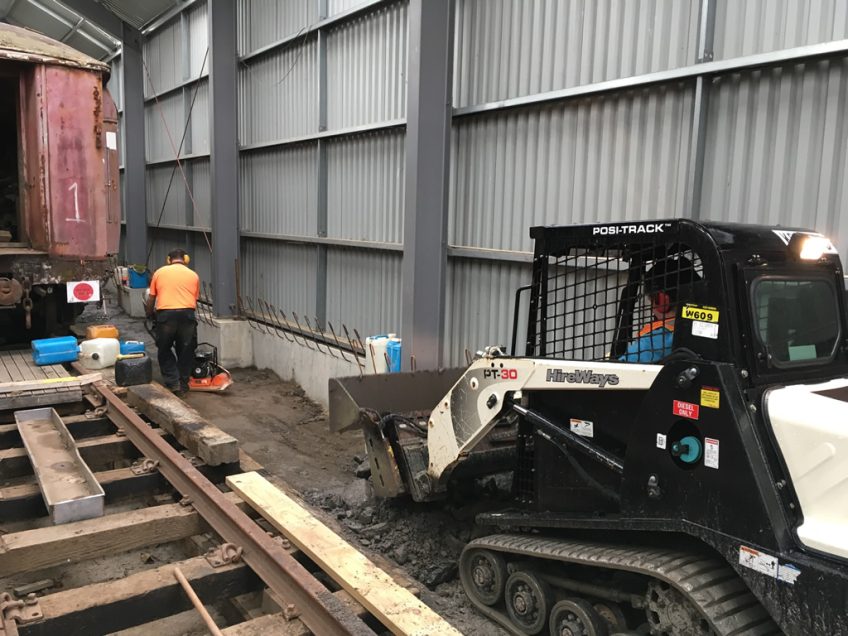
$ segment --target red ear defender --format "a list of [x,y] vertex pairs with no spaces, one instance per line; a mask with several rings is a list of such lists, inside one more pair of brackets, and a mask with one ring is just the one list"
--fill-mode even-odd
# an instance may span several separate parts
[[660,312],[664,314],[669,312],[671,308],[671,301],[670,296],[665,292],[661,291],[654,294],[654,302],[656,309]]

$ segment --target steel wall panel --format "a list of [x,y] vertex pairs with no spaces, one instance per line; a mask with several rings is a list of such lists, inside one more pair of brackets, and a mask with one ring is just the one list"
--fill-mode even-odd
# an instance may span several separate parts
[[454,104],[461,107],[689,65],[695,60],[700,2],[672,0],[481,0],[456,0],[454,75]]
[[[530,264],[487,261],[453,258],[449,260],[446,287],[444,360],[447,366],[465,366],[465,352],[467,348],[472,354],[488,345],[502,345],[509,346],[512,332],[513,304],[514,293],[517,288],[531,282]],[[523,353],[521,336],[519,338],[519,354]]]
[[342,248],[328,248],[327,253],[327,318],[338,332],[343,322],[350,330],[357,329],[362,337],[392,332],[397,333],[400,329],[401,279],[401,255],[394,253]]
[[243,55],[269,45],[286,37],[301,31],[318,19],[316,0],[238,0],[237,15],[237,43],[239,54]]
[[848,60],[842,58],[725,77],[713,82],[708,123],[702,214],[703,218],[756,223],[812,227],[828,234],[838,242],[843,258],[848,254],[848,224],[841,223],[841,216],[848,207],[848,160],[845,155],[848,144]]
[[361,5],[366,1],[364,0],[327,0],[327,4],[328,16],[333,16]]
[[842,39],[848,37],[848,4],[843,0],[749,0],[741,1],[722,0],[716,3],[716,21],[714,47],[716,59],[723,59]]
[[[184,168],[191,177],[191,189],[194,200],[193,211],[187,217],[195,227],[211,227],[211,185],[210,162],[207,158],[183,163]],[[179,188],[184,188],[184,183],[178,169],[174,185]],[[186,205],[192,207],[192,202],[186,194]]]
[[169,23],[153,32],[143,43],[143,58],[145,66],[145,75],[144,94],[146,98],[173,88],[180,84],[183,80],[182,57],[182,43],[180,21],[176,20]]
[[[192,6],[187,12],[188,22],[189,50],[189,61],[188,78],[195,78],[201,75],[207,76],[209,71],[208,46],[208,25],[207,21],[208,5],[203,1]],[[206,60],[204,65],[204,56]]]
[[317,199],[317,144],[312,143],[288,147],[282,147],[242,154],[240,158],[239,187],[241,222],[241,230],[263,233],[305,236],[315,236],[317,229],[316,211]]
[[158,225],[185,226],[191,221],[188,212],[186,190],[181,176],[178,171],[172,176],[174,166],[170,165],[147,166],[146,175],[147,219],[149,224]]
[[313,34],[303,42],[278,50],[256,59],[247,60],[239,65],[239,141],[243,145],[280,140],[316,132],[318,128],[318,111],[317,50],[316,39]]
[[402,243],[405,181],[405,150],[403,130],[376,132],[333,140],[327,145],[328,167],[328,235],[335,238]]
[[316,255],[318,250],[314,247],[272,241],[243,238],[241,246],[241,284],[242,294],[255,300],[261,298],[287,313],[290,318],[292,311],[302,315],[313,316],[315,305]]
[[544,224],[563,224],[679,216],[683,211],[693,90],[691,84],[658,87],[550,106],[458,120],[454,125],[449,240],[450,244],[505,250],[530,251],[529,226]]
[[[190,264],[192,269],[199,275],[201,282],[206,284],[207,290],[211,293],[214,288],[212,284],[212,273],[211,254],[209,246],[202,233],[193,233],[188,236],[188,244],[186,249],[189,253],[191,259]],[[233,268],[232,276],[235,276],[235,269]],[[209,238],[211,242],[211,236]]]
[[328,128],[334,129],[404,118],[406,102],[407,40],[407,2],[389,5],[355,18],[329,31],[327,37]]
[[107,83],[107,88],[114,101],[119,112],[123,111],[123,68],[122,59],[119,55],[111,61],[111,72],[110,77]]
[[[178,147],[184,125],[183,114],[184,108],[182,92],[175,92],[160,98],[155,102],[148,102],[145,106],[145,123],[146,157],[147,161],[151,162],[175,158],[175,151]],[[196,109],[201,105],[197,104]]]
[[[209,87],[208,80],[202,80],[197,84],[186,88],[185,106],[186,110],[194,98],[194,102],[189,123],[190,127],[190,146],[184,143],[183,154],[189,154],[187,151],[190,147],[190,154],[204,154],[210,152],[209,122]],[[184,115],[180,114],[180,122],[176,129],[171,131],[177,146],[179,146],[179,141],[182,136],[185,123],[183,119]]]

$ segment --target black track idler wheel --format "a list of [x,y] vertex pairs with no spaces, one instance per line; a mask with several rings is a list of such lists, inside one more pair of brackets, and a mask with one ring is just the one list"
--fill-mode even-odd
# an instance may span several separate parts
[[460,577],[467,594],[472,595],[484,605],[492,606],[500,602],[503,597],[505,583],[507,576],[506,564],[502,556],[490,550],[476,549],[463,553],[460,562]]
[[595,611],[604,621],[607,625],[608,630],[612,635],[627,630],[627,620],[624,613],[618,604],[606,601],[595,601],[592,606]]
[[648,583],[646,613],[651,635],[668,635],[685,634],[693,636],[708,635],[714,634],[708,622],[701,616],[693,605],[677,589],[664,582],[655,580]]
[[570,598],[557,602],[552,608],[550,618],[550,636],[608,636],[609,632],[606,623],[589,602],[579,598]]
[[532,636],[541,633],[547,624],[549,612],[552,604],[552,595],[549,585],[533,573],[528,571],[520,571],[512,573],[507,580],[504,593],[504,598],[507,612],[513,624],[524,633]]

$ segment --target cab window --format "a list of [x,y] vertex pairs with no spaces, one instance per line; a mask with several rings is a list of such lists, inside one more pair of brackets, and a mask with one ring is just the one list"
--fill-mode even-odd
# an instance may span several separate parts
[[769,365],[777,367],[799,366],[827,362],[833,359],[840,336],[840,320],[835,288],[831,281],[824,279],[806,279],[765,277],[754,280],[752,287],[752,296],[756,333]]

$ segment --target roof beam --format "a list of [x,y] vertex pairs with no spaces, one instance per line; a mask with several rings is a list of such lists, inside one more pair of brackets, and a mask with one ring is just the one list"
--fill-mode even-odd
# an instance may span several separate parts
[[61,0],[62,3],[80,15],[89,20],[115,39],[121,40],[123,36],[122,21],[118,16],[110,11],[102,5],[92,0]]

